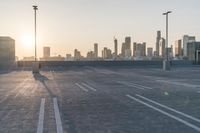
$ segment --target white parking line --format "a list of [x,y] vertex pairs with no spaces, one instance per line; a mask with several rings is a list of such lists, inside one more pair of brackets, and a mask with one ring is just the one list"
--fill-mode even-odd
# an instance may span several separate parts
[[163,80],[156,80],[157,82],[161,82],[170,84],[174,84],[174,85],[187,87],[192,88],[200,88],[200,85],[195,85],[187,83],[175,81]]
[[56,127],[57,133],[63,133],[62,123],[61,120],[58,106],[57,99],[58,98],[53,98],[54,109],[56,122]]
[[84,87],[77,83],[74,84],[83,90],[83,91],[88,92],[88,90]]
[[167,106],[154,101],[150,99],[140,95],[137,94],[135,95],[145,100],[160,106],[161,107],[162,107],[169,110],[181,115],[195,121],[200,123],[200,119],[194,117],[184,113],[176,110],[172,108]]
[[141,87],[147,89],[151,89],[152,91],[153,88],[147,86],[139,85],[141,84],[130,83],[139,87]]
[[43,133],[43,129],[44,117],[45,101],[44,97],[43,99],[42,97],[41,102],[39,116],[39,118],[37,130],[37,133]]
[[192,128],[197,131],[200,132],[200,127],[199,127],[184,120],[171,114],[164,111],[151,105],[140,100],[130,95],[126,95],[127,97],[140,103],[148,107],[161,113],[169,117],[178,121],[191,128]]
[[83,83],[81,84],[88,88],[92,90],[93,91],[98,91],[96,89],[88,85],[88,84]]
[[119,81],[117,82],[123,85],[136,88],[141,90],[145,90],[145,89],[132,84],[124,82]]

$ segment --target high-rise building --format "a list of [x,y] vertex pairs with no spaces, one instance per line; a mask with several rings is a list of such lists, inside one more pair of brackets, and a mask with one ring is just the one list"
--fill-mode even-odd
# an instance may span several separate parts
[[93,51],[89,51],[87,54],[87,59],[92,59],[96,58],[95,53]]
[[131,50],[131,37],[126,37],[125,40],[125,48],[127,51],[127,49]]
[[175,57],[182,57],[182,49],[181,45],[182,41],[180,40],[176,40],[175,43]]
[[102,58],[105,59],[111,59],[112,57],[112,51],[106,47],[104,47],[104,49],[102,51]]
[[0,65],[10,65],[15,62],[15,40],[10,37],[2,37],[4,36],[0,37]]
[[95,43],[94,46],[94,58],[98,58],[98,43]]
[[115,59],[118,55],[118,42],[116,38],[114,40],[114,53]]
[[187,44],[191,42],[195,42],[196,40],[195,36],[191,36],[185,35],[183,37],[183,42],[182,40],[183,46],[183,53],[184,57],[185,57],[189,56],[187,54],[188,49],[187,51]]
[[81,59],[81,55],[80,50],[79,52],[76,48],[74,51],[74,60],[80,60]]
[[148,57],[152,57],[153,55],[153,48],[149,47],[147,49],[147,55]]
[[165,57],[165,52],[166,54],[165,49],[166,51],[165,46],[165,39],[163,38],[161,38],[159,44],[159,56],[163,58]]
[[46,58],[50,57],[50,47],[43,47],[43,57]]
[[66,56],[65,60],[68,61],[72,61],[73,59],[71,54],[66,54]]
[[134,53],[135,55],[133,56],[140,57],[145,57],[146,55],[146,43],[144,42],[142,43],[134,43]]
[[197,57],[197,51],[199,51],[200,49],[200,42],[189,42],[187,45],[187,53],[188,57],[187,55],[188,59],[189,60],[196,61]]
[[159,45],[161,37],[161,31],[157,31],[156,43],[156,47],[154,48],[156,48],[155,53],[156,55],[154,56],[159,56],[159,52],[160,54],[159,49]]
[[133,44],[133,57],[137,56],[136,55],[135,50],[136,52],[136,47],[137,43],[135,41]]
[[125,43],[122,43],[121,53],[122,57],[125,57]]

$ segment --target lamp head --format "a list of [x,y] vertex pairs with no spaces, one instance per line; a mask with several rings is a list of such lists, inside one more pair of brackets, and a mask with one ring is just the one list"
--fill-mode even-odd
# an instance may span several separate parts
[[33,9],[36,10],[38,10],[38,6],[34,5],[33,4]]

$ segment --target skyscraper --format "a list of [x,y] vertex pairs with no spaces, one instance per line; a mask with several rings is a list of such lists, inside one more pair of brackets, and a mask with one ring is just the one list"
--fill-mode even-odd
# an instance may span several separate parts
[[122,57],[125,57],[125,43],[122,43],[121,52]]
[[135,54],[136,50],[136,47],[137,43],[135,41],[133,44],[133,55],[135,58],[136,54],[136,52]]
[[153,48],[149,47],[147,49],[147,55],[148,57],[152,57],[153,55]]
[[98,58],[98,43],[95,43],[94,46],[94,58]]
[[146,43],[144,42],[142,43],[134,43],[134,53],[136,57],[142,57],[146,56]]
[[50,47],[43,47],[43,57],[46,58],[50,57]]
[[114,40],[114,51],[115,59],[118,55],[118,42],[116,38]]
[[111,59],[112,57],[112,51],[106,47],[104,47],[104,49],[102,51],[102,58],[105,59]]
[[163,38],[161,38],[159,44],[159,56],[163,58],[165,57],[166,50],[165,47],[165,39]]
[[76,48],[74,51],[74,60],[80,60],[81,59],[81,55],[80,50],[79,52]]
[[131,50],[131,37],[126,37],[125,40],[125,48],[127,51],[127,49]]
[[175,57],[181,57],[182,55],[182,50],[181,46],[182,40],[179,40],[175,41]]
[[187,45],[187,53],[188,57],[187,55],[188,59],[189,60],[196,61],[197,57],[196,51],[197,52],[199,49],[200,51],[200,42],[189,42]]
[[183,37],[183,53],[184,57],[187,57],[187,44],[191,42],[195,42],[196,38],[195,40],[195,36],[191,36],[185,35]]
[[161,37],[161,31],[157,31],[156,43],[156,47],[154,48],[156,48],[155,53],[156,55],[154,56],[159,56],[160,51],[159,50],[159,45]]
[[13,62],[14,64],[15,58],[15,40],[9,37],[0,37],[0,65],[4,65],[3,66],[12,64]]

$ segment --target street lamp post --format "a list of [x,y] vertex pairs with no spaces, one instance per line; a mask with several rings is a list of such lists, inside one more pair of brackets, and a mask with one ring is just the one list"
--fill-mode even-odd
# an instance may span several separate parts
[[37,34],[36,29],[37,31],[36,26],[37,26],[36,23],[37,25],[36,20],[36,11],[38,10],[38,6],[34,5],[33,4],[34,14],[34,20],[35,28],[34,26],[35,34],[35,61],[37,61],[37,37],[36,39],[37,35],[36,37]]
[[36,34],[37,36],[36,32],[37,34],[36,29],[36,25],[37,27],[36,23],[37,25],[36,20],[36,11],[38,10],[38,6],[34,5],[33,4],[34,14],[34,20],[35,26],[34,24],[35,28],[34,26],[35,34],[35,61],[32,63],[32,67],[33,71],[32,69],[33,74],[35,74],[39,73],[39,62],[37,62],[37,40],[36,36],[37,38]]
[[169,54],[168,49],[168,14],[171,13],[172,13],[172,11],[168,11],[162,14],[166,16],[166,37],[165,46],[166,44],[165,49],[165,60],[163,62],[163,69],[166,70],[170,70]]

